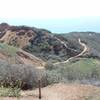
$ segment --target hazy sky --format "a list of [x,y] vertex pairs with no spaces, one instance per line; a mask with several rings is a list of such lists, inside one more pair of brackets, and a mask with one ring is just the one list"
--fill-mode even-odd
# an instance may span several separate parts
[[27,25],[44,28],[51,30],[53,32],[62,32],[79,31],[95,31],[100,32],[100,27],[99,29],[100,23],[100,0],[0,0],[0,22],[8,22],[9,24],[18,25]]

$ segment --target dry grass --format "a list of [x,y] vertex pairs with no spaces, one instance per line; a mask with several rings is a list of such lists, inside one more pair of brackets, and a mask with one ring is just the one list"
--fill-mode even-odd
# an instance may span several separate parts
[[[42,91],[42,99],[40,100],[100,100],[100,88],[94,86],[88,85],[73,84],[69,84],[65,85],[67,84],[63,84],[59,83],[61,84],[57,84],[43,88]],[[4,98],[0,98],[0,100],[39,100],[38,97],[38,90],[33,90],[35,91],[22,91],[21,93],[21,97],[19,98],[10,98],[8,97]]]

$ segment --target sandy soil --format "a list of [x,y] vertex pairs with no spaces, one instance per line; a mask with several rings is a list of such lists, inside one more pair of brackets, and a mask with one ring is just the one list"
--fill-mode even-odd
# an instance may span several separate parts
[[[43,88],[42,89],[42,99],[40,100],[100,100],[100,87],[90,86],[92,85],[87,85],[71,84],[63,84],[59,83],[61,84],[57,84]],[[0,98],[0,100],[39,100],[38,97],[38,90],[33,90],[35,91],[22,91],[21,93],[21,97],[19,98],[10,98],[8,97],[4,98]]]

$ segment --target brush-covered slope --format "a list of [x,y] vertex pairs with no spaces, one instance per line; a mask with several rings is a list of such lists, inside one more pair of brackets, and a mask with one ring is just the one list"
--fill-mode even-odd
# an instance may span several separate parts
[[70,41],[70,46],[74,47],[72,46],[77,47],[81,49],[81,45],[80,47],[79,44],[77,40],[79,38],[86,44],[88,48],[88,52],[83,56],[88,57],[100,58],[100,34],[99,33],[91,32],[70,32],[72,33],[64,34],[56,35],[59,37],[63,37],[65,40]]
[[9,64],[18,64],[33,65],[38,67],[42,66],[41,67],[45,65],[45,62],[31,54],[24,51],[24,50],[11,46],[7,45],[9,44],[0,43],[0,59],[3,60],[7,61]]
[[35,28],[36,27],[20,26],[11,26],[6,23],[2,23],[1,25],[0,23],[0,41],[3,43],[14,46],[18,48],[20,48],[42,59],[45,61],[54,62],[64,61],[71,57],[73,57],[81,53],[84,48],[80,44],[78,40],[80,39],[87,47],[87,51],[80,57],[91,57],[100,58],[100,45],[99,47],[100,42],[99,37],[100,39],[100,34],[93,32],[73,32],[65,34],[54,34],[47,30],[43,29]]
[[[49,31],[44,29],[39,29],[34,27],[22,26],[11,26],[5,23],[1,23],[3,24],[0,24],[0,38],[1,36],[0,41],[3,43],[5,43],[9,45],[15,46],[24,50],[43,59],[43,60],[48,61],[48,60],[51,61],[55,62],[59,61],[63,61],[67,59],[71,56],[77,55],[77,54],[82,51],[76,47],[73,48],[78,50],[76,50],[76,51],[72,49],[65,46],[63,42],[62,44],[63,41],[58,38],[53,34]],[[69,43],[69,41],[66,41],[67,46]]]

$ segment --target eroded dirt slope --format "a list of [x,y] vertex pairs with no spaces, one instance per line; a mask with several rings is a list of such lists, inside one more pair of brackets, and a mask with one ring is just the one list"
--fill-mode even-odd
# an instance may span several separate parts
[[[11,53],[7,52],[10,50],[4,49],[0,47],[0,59],[3,60],[4,60],[11,64],[19,64],[32,65],[39,67],[44,67],[45,66],[45,62],[37,57],[21,49],[15,48],[16,50],[15,54],[12,53],[14,51],[10,51]],[[12,50],[12,48],[10,49]]]

